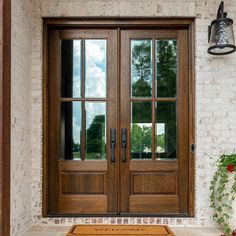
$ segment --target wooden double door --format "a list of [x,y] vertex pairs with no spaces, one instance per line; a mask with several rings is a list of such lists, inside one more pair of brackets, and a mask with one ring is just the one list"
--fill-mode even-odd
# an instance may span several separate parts
[[188,29],[93,29],[75,29],[51,30],[49,36],[48,52],[47,121],[47,202],[50,215],[81,215],[108,214],[117,215],[121,214],[188,215],[189,211],[189,100],[188,92],[189,86]]

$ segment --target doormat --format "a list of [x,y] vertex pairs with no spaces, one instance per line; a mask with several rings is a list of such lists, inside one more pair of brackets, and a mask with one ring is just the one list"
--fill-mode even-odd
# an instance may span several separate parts
[[168,226],[160,225],[74,225],[70,230],[67,236],[91,236],[95,235],[104,236],[120,235],[124,236],[128,235],[131,236],[137,236],[135,235],[144,236],[148,235],[155,236],[174,236],[174,234],[170,229]]

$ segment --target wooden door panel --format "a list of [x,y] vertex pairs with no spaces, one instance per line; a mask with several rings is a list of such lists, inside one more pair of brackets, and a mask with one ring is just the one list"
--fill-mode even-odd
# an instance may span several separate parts
[[129,200],[130,202],[130,207],[129,211],[133,213],[142,213],[161,214],[172,214],[179,213],[179,199],[178,195],[131,195]]
[[140,194],[175,194],[177,189],[177,174],[174,172],[157,172],[159,173],[153,172],[147,172],[149,173],[141,172],[131,172],[131,195]]
[[107,178],[106,174],[101,172],[99,173],[94,172],[96,173],[70,172],[61,172],[60,175],[60,193],[63,194],[94,194],[92,195],[99,194],[106,194],[106,178]]
[[108,206],[107,201],[108,203],[107,195],[75,195],[67,194],[65,195],[63,194],[58,197],[58,209],[57,213],[62,214],[104,214],[108,212]]
[[[49,105],[48,109],[49,119],[49,144],[48,148],[49,166],[49,213],[54,214],[94,214],[117,213],[117,201],[118,165],[111,161],[111,152],[109,135],[111,127],[117,129],[117,67],[117,30],[109,30],[81,29],[79,30],[52,30],[50,34],[49,72]],[[99,93],[93,97],[88,93],[92,91],[85,88],[91,86],[87,80],[91,79],[98,74],[95,79],[104,81],[102,98]],[[99,140],[95,138],[88,144],[87,136],[91,138],[92,133],[100,138]],[[93,147],[91,143],[97,146],[98,151],[91,151]],[[116,147],[115,152],[116,160],[118,156],[118,151]],[[80,140],[74,142],[74,137]],[[77,68],[76,71],[72,68]]]
[[[189,141],[188,132],[188,65],[188,30],[173,30],[169,31],[155,30],[144,30],[140,31],[132,30],[121,30],[121,53],[122,57],[121,64],[121,128],[126,128],[128,140],[126,153],[127,157],[127,162],[121,162],[121,189],[120,200],[121,204],[120,209],[121,213],[166,214],[188,214],[188,167],[189,163],[188,156],[188,139]],[[157,89],[157,83],[159,83],[156,76],[157,71],[156,62],[157,50],[161,50],[157,44],[158,40],[171,40],[176,43],[177,53],[176,65],[177,69],[176,76],[176,95],[171,97],[171,95],[162,97],[158,96]],[[176,157],[167,156],[166,160],[162,155],[156,156],[156,133],[157,119],[156,121],[157,104],[161,105],[162,101],[175,106],[176,122]],[[134,114],[132,110],[133,102],[149,102],[153,105],[150,111],[150,118],[144,117],[148,110],[142,109],[139,112],[140,121],[140,131],[147,124],[152,127],[152,142],[151,149],[146,148],[144,152],[150,152],[149,156],[144,153],[141,156],[136,154],[132,156],[131,153],[132,146],[131,139],[131,125]],[[140,82],[144,80],[148,81],[148,74],[146,70],[139,74],[138,70],[134,75],[132,70],[133,60],[139,60],[142,55],[133,59],[132,56],[143,50],[143,54],[147,56],[147,42],[151,43],[151,48],[152,52],[151,56],[151,80],[152,78],[150,94],[142,95],[142,90],[136,95],[131,94],[131,78],[133,76],[140,76]],[[137,51],[132,52],[132,41],[139,45],[143,42],[143,48],[137,46]],[[141,70],[146,67],[145,63],[143,67],[136,67]],[[141,63],[148,62],[145,57]],[[166,119],[160,116],[159,121]],[[168,113],[163,113],[168,117]]]

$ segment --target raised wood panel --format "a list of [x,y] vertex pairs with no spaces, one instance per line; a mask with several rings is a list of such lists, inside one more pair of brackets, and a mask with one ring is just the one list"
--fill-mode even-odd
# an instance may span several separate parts
[[178,162],[177,160],[173,160],[169,161],[170,160],[164,161],[151,161],[144,160],[146,161],[131,161],[130,164],[130,171],[144,171],[142,172],[149,171],[153,171],[151,172],[160,171],[177,171],[178,169]]
[[58,199],[58,213],[65,214],[84,214],[82,213],[92,214],[107,213],[107,196],[105,195],[97,195],[93,196],[87,195],[79,195],[81,196],[73,195],[60,195]]
[[176,173],[172,172],[154,173],[156,172],[152,173],[131,173],[131,179],[132,193],[130,194],[162,194],[160,193],[167,194],[172,194],[176,192],[177,177]]
[[106,192],[106,177],[105,173],[86,173],[66,172],[62,172],[60,175],[61,190],[61,194],[105,194]]
[[106,161],[95,161],[97,160],[89,161],[72,161],[65,160],[67,161],[61,160],[59,162],[59,171],[76,171],[80,170],[81,171],[94,171],[95,168],[97,172],[103,172],[107,171],[108,167],[106,166],[108,165]]
[[130,213],[148,213],[157,214],[170,213],[168,214],[175,213],[179,213],[179,200],[177,195],[157,195],[159,196],[151,195],[131,195],[130,198]]

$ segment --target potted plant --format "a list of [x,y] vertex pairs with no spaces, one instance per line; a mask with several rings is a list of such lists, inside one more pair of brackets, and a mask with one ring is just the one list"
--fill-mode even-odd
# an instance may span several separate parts
[[236,154],[229,155],[223,155],[217,160],[215,164],[217,168],[210,185],[210,190],[211,192],[210,196],[211,206],[214,210],[214,218],[218,225],[223,228],[224,235],[231,235],[236,236]]

